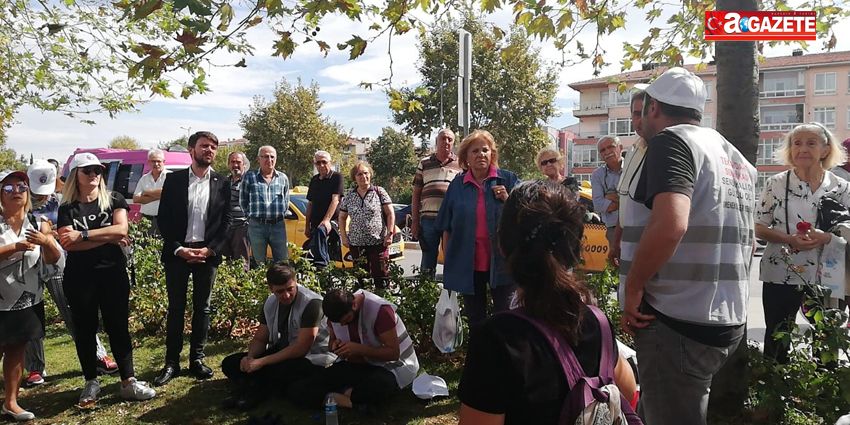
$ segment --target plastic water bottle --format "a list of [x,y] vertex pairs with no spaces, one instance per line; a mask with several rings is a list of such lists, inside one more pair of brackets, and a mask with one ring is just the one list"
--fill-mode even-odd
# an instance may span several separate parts
[[334,394],[329,393],[326,398],[324,403],[325,417],[325,425],[338,425],[338,413],[337,404],[333,395]]

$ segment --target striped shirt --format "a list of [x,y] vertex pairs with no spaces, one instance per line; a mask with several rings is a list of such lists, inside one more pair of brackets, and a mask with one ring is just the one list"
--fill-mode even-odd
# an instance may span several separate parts
[[461,169],[456,157],[452,154],[445,163],[441,163],[434,153],[432,155],[421,160],[417,168],[413,183],[414,187],[422,189],[421,196],[420,217],[435,218],[439,210],[449,185],[456,175],[460,174],[463,170]]
[[289,184],[288,177],[282,172],[276,170],[269,184],[260,174],[260,170],[249,170],[243,175],[240,197],[240,204],[247,217],[268,220],[283,218],[289,202]]

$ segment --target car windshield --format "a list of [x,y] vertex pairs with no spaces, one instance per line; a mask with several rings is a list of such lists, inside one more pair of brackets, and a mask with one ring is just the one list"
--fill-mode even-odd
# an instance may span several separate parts
[[306,215],[306,211],[307,203],[306,195],[300,194],[294,194],[290,196],[290,200],[293,205],[300,211],[302,215]]

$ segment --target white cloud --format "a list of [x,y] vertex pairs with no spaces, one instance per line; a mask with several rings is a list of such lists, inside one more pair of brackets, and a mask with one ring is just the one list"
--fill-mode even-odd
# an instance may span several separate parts
[[330,101],[326,101],[322,107],[322,111],[345,108],[356,106],[381,107],[388,105],[385,99],[382,95],[381,98],[370,97],[348,98],[342,100]]

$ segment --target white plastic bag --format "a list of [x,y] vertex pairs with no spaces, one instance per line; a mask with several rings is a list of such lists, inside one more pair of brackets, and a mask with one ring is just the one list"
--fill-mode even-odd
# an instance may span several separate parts
[[824,246],[820,256],[819,267],[819,271],[820,281],[822,285],[828,287],[831,291],[830,298],[843,299],[845,295],[845,267],[846,263],[845,250],[847,243],[843,238],[833,234],[830,243]]
[[451,353],[461,346],[463,341],[463,323],[461,318],[457,292],[442,289],[440,296],[435,308],[435,317],[432,335],[432,339],[438,349],[443,353]]

